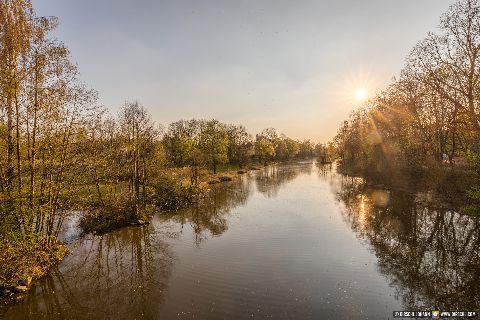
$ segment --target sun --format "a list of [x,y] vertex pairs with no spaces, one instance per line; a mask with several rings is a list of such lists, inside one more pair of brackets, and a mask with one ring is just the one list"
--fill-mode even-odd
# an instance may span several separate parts
[[368,93],[365,89],[361,88],[356,91],[354,96],[355,100],[360,102],[365,101],[368,97]]

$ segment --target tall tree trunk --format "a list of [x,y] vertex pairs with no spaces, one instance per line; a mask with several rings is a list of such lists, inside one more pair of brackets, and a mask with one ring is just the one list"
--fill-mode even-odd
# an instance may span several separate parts
[[14,153],[13,130],[13,108],[11,96],[8,92],[7,94],[7,104],[6,108],[7,114],[7,154],[6,177],[6,187],[8,195],[11,196],[13,186],[14,174],[14,168],[13,159]]
[[36,158],[36,145],[37,123],[37,117],[39,105],[38,90],[39,90],[38,85],[38,71],[36,68],[35,73],[34,101],[33,112],[33,124],[31,138],[31,143],[29,159],[30,165],[30,180],[29,201],[29,205],[32,216],[35,214],[34,197],[35,199],[35,190]]
[[16,146],[16,150],[17,170],[18,190],[18,194],[20,198],[21,197],[22,189],[21,164],[20,145],[20,112],[19,108],[20,108],[18,101],[18,87],[17,83],[15,83],[14,96],[15,103],[16,123],[16,140],[15,138]]

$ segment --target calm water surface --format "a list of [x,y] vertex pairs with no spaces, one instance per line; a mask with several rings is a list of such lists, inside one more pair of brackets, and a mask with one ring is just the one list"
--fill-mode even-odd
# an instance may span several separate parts
[[212,190],[212,198],[206,203],[175,215],[157,215],[149,226],[127,228],[102,236],[79,238],[74,219],[68,224],[64,237],[72,252],[50,276],[38,281],[24,301],[9,308],[4,315],[6,319],[256,319],[392,319],[392,311],[410,308],[421,309],[480,309],[480,224],[478,220],[449,211],[426,208],[419,203],[429,195],[399,194],[385,190],[365,188],[361,180],[337,174],[334,169],[306,162],[271,167],[264,171],[244,175],[241,181],[222,186],[223,190]]

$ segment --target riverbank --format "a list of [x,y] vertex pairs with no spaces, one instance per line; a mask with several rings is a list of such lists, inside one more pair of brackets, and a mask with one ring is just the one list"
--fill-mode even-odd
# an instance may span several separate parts
[[364,178],[366,188],[379,188],[392,190],[412,194],[419,194],[424,195],[418,197],[422,204],[432,207],[455,210],[466,214],[479,215],[479,204],[477,200],[470,197],[470,192],[478,183],[478,178],[475,172],[466,167],[458,167],[446,165],[436,165],[413,167],[403,167],[401,166],[391,167],[387,170],[379,172],[374,172],[367,170],[359,170],[351,166],[342,165],[340,161],[337,166],[339,173],[349,176]]
[[131,226],[141,226],[147,224],[156,212],[163,211],[174,212],[197,203],[207,197],[211,189],[221,184],[231,182],[236,180],[244,174],[253,171],[261,170],[260,166],[251,166],[247,169],[243,169],[233,166],[220,167],[217,173],[213,173],[206,169],[202,168],[196,169],[195,176],[192,175],[192,168],[169,168],[165,170],[155,183],[150,186],[150,192],[147,200],[148,204],[142,208],[136,208],[127,200],[123,200],[113,199],[108,201],[104,201],[96,207],[90,208],[80,220],[80,226],[85,233],[102,234],[124,227]]
[[10,241],[4,240],[0,241],[0,306],[4,306],[16,301],[23,299],[24,295],[29,291],[32,282],[48,274],[51,268],[61,262],[68,252],[66,247],[62,243],[58,242],[48,244],[44,241],[33,239],[25,241]]

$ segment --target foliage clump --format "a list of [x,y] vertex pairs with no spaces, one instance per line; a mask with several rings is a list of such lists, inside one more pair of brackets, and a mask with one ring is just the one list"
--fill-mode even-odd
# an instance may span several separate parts
[[0,299],[7,290],[11,292],[14,287],[21,285],[29,285],[31,280],[40,278],[46,274],[52,266],[56,265],[67,254],[67,250],[61,243],[55,242],[48,242],[34,237],[15,239],[11,237],[8,239],[5,238],[0,240]]
[[202,189],[197,186],[187,186],[177,181],[172,177],[164,174],[155,185],[155,194],[154,199],[155,203],[160,210],[167,211],[175,211],[186,207],[196,202],[202,193]]

